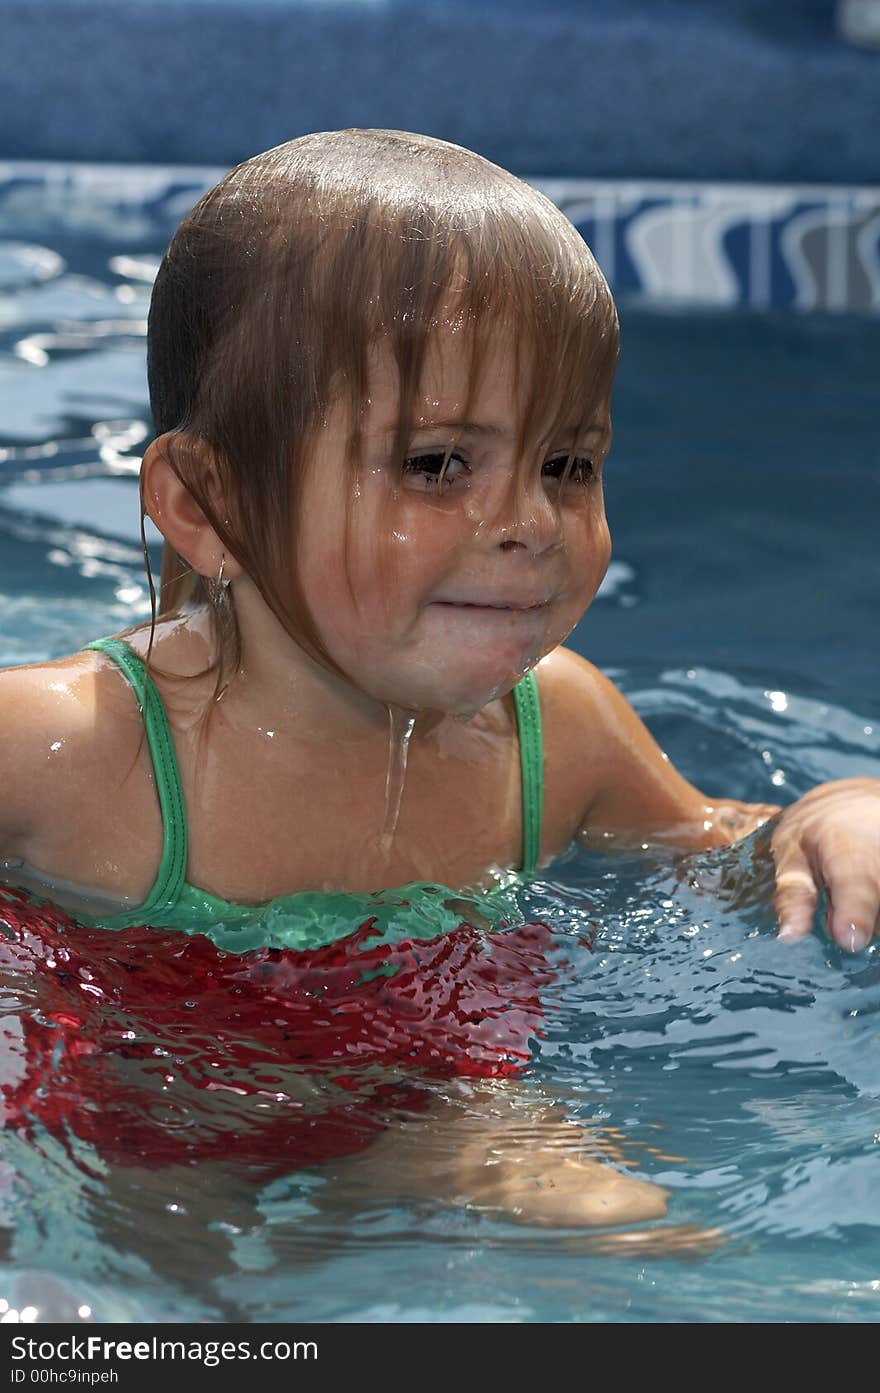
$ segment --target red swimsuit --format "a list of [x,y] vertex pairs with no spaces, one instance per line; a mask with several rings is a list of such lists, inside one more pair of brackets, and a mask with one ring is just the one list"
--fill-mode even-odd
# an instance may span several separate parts
[[113,931],[81,927],[49,905],[35,907],[21,891],[0,891],[0,970],[15,998],[1,1024],[11,1050],[1,1089],[6,1124],[29,1132],[40,1124],[59,1138],[70,1132],[113,1163],[155,1166],[214,1158],[242,1161],[276,1174],[365,1148],[390,1108],[422,1106],[419,1077],[516,1075],[528,1060],[543,1019],[539,992],[554,976],[546,955],[552,935],[542,923],[488,932],[466,925],[436,938],[370,946],[370,920],[345,939],[309,952],[264,948],[237,955],[219,949],[205,937],[147,928]]

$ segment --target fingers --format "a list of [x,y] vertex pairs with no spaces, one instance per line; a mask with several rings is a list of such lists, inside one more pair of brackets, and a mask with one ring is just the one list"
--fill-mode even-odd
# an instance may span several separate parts
[[828,899],[826,922],[829,935],[841,948],[855,953],[867,947],[880,925],[880,888],[859,854],[835,848],[833,856],[827,847],[818,849],[818,867],[815,871],[799,846],[787,848],[779,857],[773,906],[780,926],[778,937],[785,942],[797,941],[811,933],[821,885],[825,887]]
[[774,899],[774,908],[780,927],[777,937],[786,942],[795,941],[809,935],[812,929],[819,891],[812,871],[806,858],[797,848],[788,852],[777,872]]
[[880,929],[880,841],[877,834],[880,823],[880,779],[861,779],[822,784],[784,811],[772,835],[770,844],[775,864],[776,882],[774,904],[780,923],[780,938],[793,941],[810,933],[819,892],[827,893],[827,930],[833,942],[852,953],[865,948]]
[[870,875],[861,855],[837,852],[833,859],[822,858],[822,876],[829,896],[828,930],[832,939],[847,951],[856,952],[866,947],[873,937],[880,913],[880,888]]

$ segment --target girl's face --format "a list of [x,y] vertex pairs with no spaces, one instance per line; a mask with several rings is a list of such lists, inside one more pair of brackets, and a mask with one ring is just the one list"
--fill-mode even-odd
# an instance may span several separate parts
[[[337,406],[322,430],[306,484],[297,546],[304,597],[329,654],[359,689],[381,702],[412,710],[430,710],[468,717],[505,691],[565,638],[589,605],[606,571],[611,551],[603,501],[601,466],[610,441],[609,402],[602,402],[587,436],[554,439],[519,472],[516,457],[517,399],[512,348],[501,339],[487,361],[482,385],[464,422],[468,361],[452,330],[437,334],[415,404],[415,419],[404,462],[391,457],[397,402],[396,369],[389,349],[378,349],[371,358],[370,393],[364,416],[363,468],[354,480],[347,452],[348,414]],[[577,454],[570,481],[560,488],[559,479],[571,446]],[[437,486],[446,448],[456,440],[440,491]]]

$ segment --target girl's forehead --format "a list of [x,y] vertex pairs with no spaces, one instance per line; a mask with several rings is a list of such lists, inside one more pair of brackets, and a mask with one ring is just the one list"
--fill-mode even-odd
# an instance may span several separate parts
[[[473,364],[470,339],[445,324],[432,334],[428,342],[421,377],[413,398],[413,424],[447,421],[462,411],[470,398],[470,414],[490,413],[493,409],[509,409],[512,400],[518,395],[514,345],[510,335],[499,332],[481,350],[478,377],[472,382]],[[373,346],[368,353],[368,389],[364,415],[371,426],[380,418],[390,425],[395,418],[400,392],[398,367],[390,344],[384,339]]]

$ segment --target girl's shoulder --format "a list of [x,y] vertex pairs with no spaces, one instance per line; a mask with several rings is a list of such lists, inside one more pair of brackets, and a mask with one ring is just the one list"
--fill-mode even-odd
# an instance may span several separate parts
[[0,855],[17,855],[43,824],[50,810],[53,820],[78,817],[86,787],[100,787],[108,770],[127,756],[130,761],[136,748],[141,716],[100,653],[86,650],[45,662],[0,669],[0,785],[3,791],[0,818]]
[[[21,855],[22,843],[45,837],[47,829],[80,824],[99,800],[95,791],[103,789],[105,798],[140,758],[149,777],[151,765],[143,740],[143,720],[131,687],[116,662],[100,650],[83,649],[51,660],[0,669],[0,856]],[[158,623],[154,634],[151,659],[173,674],[197,669],[204,647],[197,632],[182,631],[179,623]],[[150,624],[117,635],[144,659],[148,655]]]
[[608,725],[613,723],[618,706],[628,706],[626,700],[608,677],[591,662],[569,648],[560,645],[539,663],[536,672],[540,695],[545,745],[571,753],[598,740]]
[[626,704],[623,696],[596,666],[570,649],[559,646],[539,663],[536,672],[540,697],[545,779],[548,796],[548,811],[571,823],[573,836],[595,798],[606,772],[608,733],[618,702]]
[[575,711],[582,706],[585,700],[589,703],[595,698],[601,687],[608,680],[595,665],[572,649],[560,645],[554,649],[538,664],[537,671],[542,705],[573,707]]
[[79,651],[52,660],[0,669],[0,750],[6,771],[16,749],[26,756],[32,743],[51,752],[53,739],[71,740],[95,728],[98,710],[113,710],[117,704],[117,683],[108,679],[107,665],[101,654],[95,651]]

